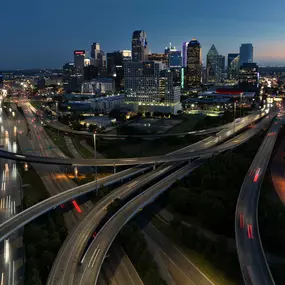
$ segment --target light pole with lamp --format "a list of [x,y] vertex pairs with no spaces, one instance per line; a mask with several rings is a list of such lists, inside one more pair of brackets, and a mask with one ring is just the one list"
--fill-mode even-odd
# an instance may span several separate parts
[[97,171],[97,164],[96,160],[97,158],[96,143],[96,132],[95,130],[93,135],[94,145],[94,158],[96,163],[95,168],[95,173],[96,189],[96,196],[98,196],[98,186]]
[[233,128],[233,136],[235,131],[235,126],[236,112],[236,102],[234,99],[234,115]]

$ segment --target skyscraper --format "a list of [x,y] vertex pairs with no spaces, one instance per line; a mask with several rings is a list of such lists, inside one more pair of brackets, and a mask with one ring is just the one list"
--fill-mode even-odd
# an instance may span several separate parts
[[160,69],[161,63],[155,62],[151,62],[131,61],[125,63],[124,67],[125,87],[125,96],[126,101],[136,103],[142,103],[159,102],[159,81]]
[[228,55],[227,69],[228,73],[228,79],[237,79],[238,74],[239,70],[240,62],[239,64],[240,58],[238,53],[231,53],[229,54]]
[[74,53],[74,64],[77,72],[81,74],[83,74],[84,68],[85,52],[85,50],[75,50]]
[[91,56],[91,60],[90,64],[96,66],[99,74],[104,73],[106,70],[106,56],[102,49],[101,48],[99,43],[96,42],[91,45],[91,50],[90,54]]
[[245,63],[240,67],[239,74],[239,86],[242,90],[247,91],[256,91],[259,85],[259,78],[258,65],[255,63]]
[[245,44],[241,44],[240,51],[240,66],[241,66],[245,63],[252,63],[253,61],[253,45],[250,43],[243,43]]
[[218,62],[218,58],[219,54],[215,46],[216,45],[212,45],[207,55],[207,60],[206,64],[207,72],[206,78],[207,76],[207,82],[218,82],[219,70]]
[[174,68],[175,66],[175,68],[183,66],[182,65],[182,60],[181,51],[170,51],[168,55],[168,65],[170,68]]
[[115,51],[111,53],[107,53],[107,75],[114,78],[117,90],[123,87],[124,72],[123,70],[125,61],[131,60],[131,51],[125,50],[121,50],[119,51]]
[[99,55],[101,51],[100,44],[96,42],[91,45],[91,50],[90,55],[92,59],[97,59],[98,57],[98,53]]
[[148,59],[148,54],[147,37],[146,32],[145,32],[141,30],[139,31],[135,31],[133,32],[132,41],[132,61],[141,62],[147,61]]
[[187,47],[187,66],[185,74],[185,81],[184,88],[186,89],[190,89],[191,87],[195,87],[200,86],[201,82],[202,70],[202,49],[200,44],[196,39],[192,39],[189,43]]
[[182,65],[183,67],[187,67],[187,49],[189,42],[184,42],[182,48]]
[[132,105],[134,111],[145,112],[153,112],[155,111],[176,113],[180,106],[180,85],[176,83],[173,71],[169,69],[161,70],[163,64],[160,62],[138,62],[130,61],[125,63],[124,67],[125,87],[125,102]]

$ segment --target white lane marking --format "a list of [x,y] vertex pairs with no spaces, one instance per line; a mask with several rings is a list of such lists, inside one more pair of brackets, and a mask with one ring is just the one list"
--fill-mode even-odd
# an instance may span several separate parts
[[2,271],[1,278],[1,285],[4,285],[4,273]]
[[92,266],[91,267],[93,268],[97,258],[101,249],[98,249],[97,254],[96,254],[92,263]]
[[90,267],[92,261],[99,247],[99,245],[94,251],[88,264],[88,267]]

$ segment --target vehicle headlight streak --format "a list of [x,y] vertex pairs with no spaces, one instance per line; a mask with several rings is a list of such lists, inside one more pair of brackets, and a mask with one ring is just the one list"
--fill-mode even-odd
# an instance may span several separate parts
[[5,263],[8,263],[10,258],[10,250],[9,239],[5,239],[4,242],[4,257]]

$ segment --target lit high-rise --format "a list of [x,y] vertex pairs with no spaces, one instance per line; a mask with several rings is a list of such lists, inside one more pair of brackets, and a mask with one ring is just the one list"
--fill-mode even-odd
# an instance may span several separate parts
[[253,45],[250,43],[243,43],[245,44],[241,44],[240,49],[240,66],[241,66],[245,63],[252,63],[253,61]]
[[135,31],[133,32],[132,41],[132,61],[139,62],[143,62],[148,60],[148,54],[147,37],[147,33],[141,30],[139,31]]
[[200,43],[196,39],[192,39],[189,43],[187,49],[187,65],[185,75],[185,81],[184,88],[187,89],[191,89],[189,88],[200,86],[201,82],[202,72],[202,49]]
[[84,68],[85,52],[85,50],[75,50],[74,53],[74,64],[75,68],[78,73],[83,74]]
[[187,67],[187,49],[189,42],[184,42],[182,48],[182,65],[183,67]]
[[229,53],[228,56],[228,62],[227,66],[228,70],[228,79],[237,79],[237,78],[239,71],[240,61],[240,57],[238,53]]
[[91,53],[90,51],[91,59],[91,65],[93,65],[97,67],[99,74],[104,73],[102,72],[106,71],[106,56],[102,49],[101,48],[99,43],[96,42],[91,45]]

